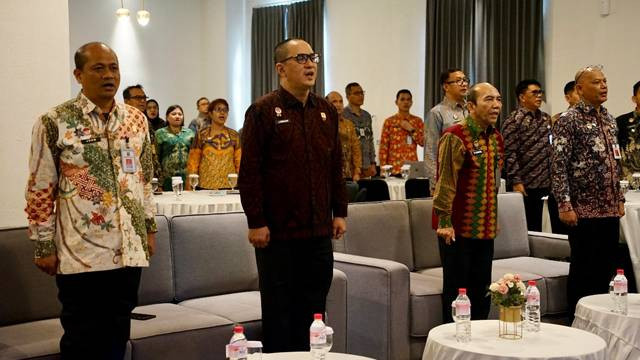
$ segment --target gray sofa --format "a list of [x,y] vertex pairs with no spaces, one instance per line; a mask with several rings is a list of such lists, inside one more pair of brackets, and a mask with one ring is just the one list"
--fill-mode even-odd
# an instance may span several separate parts
[[[244,324],[248,339],[261,338],[260,301],[254,252],[246,238],[246,221],[243,213],[232,214],[179,216],[169,219],[158,215],[157,249],[149,268],[143,270],[139,298],[140,305],[134,312],[156,314],[156,318],[144,321],[132,320],[131,338],[127,346],[127,359],[224,359],[224,347],[232,334],[232,326],[237,323]],[[57,290],[53,278],[40,272],[32,263],[32,244],[27,240],[26,229],[0,230],[0,267],[3,277],[0,287],[0,359],[58,359],[58,344],[62,331],[58,318],[60,307],[57,300]],[[347,280],[343,272],[335,270],[328,301],[329,323],[335,330],[333,351],[342,352],[346,350],[346,310]]]
[[[353,204],[349,206],[348,231],[344,240],[334,243],[335,250],[345,253],[336,256],[335,267],[344,271],[349,279],[348,297],[347,352],[373,357],[380,360],[420,359],[430,329],[442,323],[442,272],[436,235],[431,226],[432,199],[419,200]],[[566,286],[569,263],[542,258],[561,258],[568,255],[568,242],[565,236],[541,233],[528,234],[521,195],[517,193],[499,194],[499,234],[496,240],[492,276],[494,280],[509,272],[521,274],[524,280],[536,280],[541,293],[542,316],[567,313]],[[367,283],[361,273],[352,266],[366,264],[386,276],[387,283]],[[493,308],[490,317],[497,318],[497,309]],[[532,249],[541,252],[532,254]]]

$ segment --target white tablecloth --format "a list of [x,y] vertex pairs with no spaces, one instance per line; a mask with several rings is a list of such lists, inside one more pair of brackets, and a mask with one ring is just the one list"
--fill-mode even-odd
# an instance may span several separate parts
[[167,216],[197,214],[225,213],[230,212],[243,212],[239,194],[215,195],[211,195],[212,192],[208,190],[200,190],[195,192],[189,191],[185,191],[181,196],[181,200],[177,200],[173,192],[166,192],[161,195],[154,195],[158,214]]
[[506,340],[498,337],[498,320],[472,321],[472,340],[468,343],[458,343],[455,338],[455,323],[444,324],[432,329],[429,333],[422,360],[479,360],[552,359],[575,360],[607,360],[605,349],[606,345],[603,339],[591,333],[574,328],[546,323],[542,323],[540,332],[536,333],[524,332],[522,340]]
[[628,315],[624,316],[619,314],[612,313],[610,310],[613,304],[609,294],[587,296],[583,298],[577,304],[573,326],[574,327],[588,331],[603,338],[607,344],[608,359],[621,360],[625,359],[634,360],[640,359],[640,294],[628,294]]
[[[386,179],[385,180],[389,188],[390,200],[402,200],[406,199],[405,186],[405,180],[400,178],[391,177]],[[506,193],[506,184],[504,179],[501,179],[501,183],[499,191],[501,193]]]
[[[279,353],[263,354],[262,360],[312,360],[310,352],[289,352],[285,353]],[[325,358],[327,360],[374,360],[374,359],[366,357],[347,354],[329,352]]]

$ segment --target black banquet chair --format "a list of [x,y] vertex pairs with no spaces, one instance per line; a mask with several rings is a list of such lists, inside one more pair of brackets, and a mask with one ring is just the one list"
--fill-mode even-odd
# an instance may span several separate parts
[[381,201],[390,200],[389,188],[387,184],[384,180],[380,179],[362,179],[358,181],[359,189],[366,189],[366,201]]
[[430,192],[430,188],[429,179],[417,178],[409,179],[405,182],[405,189],[406,199],[427,198],[431,196]]

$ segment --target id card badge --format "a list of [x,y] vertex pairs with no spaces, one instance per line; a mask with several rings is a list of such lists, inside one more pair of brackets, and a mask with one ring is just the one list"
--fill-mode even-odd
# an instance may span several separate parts
[[361,137],[365,137],[365,129],[363,128],[359,128],[359,136]]
[[621,159],[621,155],[620,148],[619,144],[613,144],[613,150],[614,158],[617,160]]
[[136,171],[135,155],[135,151],[132,149],[128,147],[121,149],[121,154],[122,168],[125,173],[135,173]]

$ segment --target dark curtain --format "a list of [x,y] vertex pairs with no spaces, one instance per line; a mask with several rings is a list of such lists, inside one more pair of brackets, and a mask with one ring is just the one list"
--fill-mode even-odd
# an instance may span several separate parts
[[284,25],[286,6],[275,6],[259,8],[254,8],[252,12],[252,26],[251,30],[252,34],[251,39],[252,43],[251,56],[251,85],[252,103],[261,96],[278,88],[279,81],[274,67],[273,52],[274,47],[285,38],[285,29]]
[[324,96],[324,81],[323,62],[325,61],[323,48],[324,46],[323,40],[324,26],[324,0],[308,0],[310,1],[299,2],[291,4],[289,8],[288,21],[288,38],[300,38],[305,40],[311,45],[315,52],[321,55],[321,61],[318,65],[318,70],[316,84],[312,91],[320,96]]
[[475,67],[476,79],[480,81],[488,81],[498,88],[503,98],[503,106],[501,119],[505,119],[515,108],[517,104],[515,88],[520,80],[532,78],[538,80],[544,86],[545,79],[544,66],[543,15],[543,0],[476,0],[478,4],[476,16],[476,32],[479,40],[476,44],[478,51]]
[[426,37],[426,51],[425,92],[425,113],[443,99],[443,93],[439,81],[440,73],[451,68],[461,68],[468,76],[472,76],[473,53],[474,7],[474,0],[427,0]]

